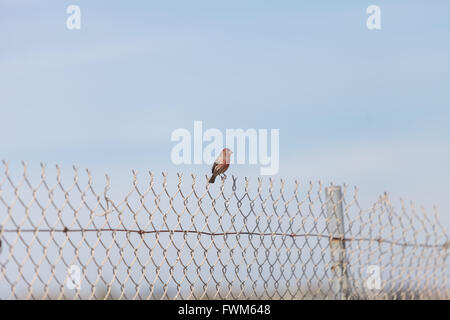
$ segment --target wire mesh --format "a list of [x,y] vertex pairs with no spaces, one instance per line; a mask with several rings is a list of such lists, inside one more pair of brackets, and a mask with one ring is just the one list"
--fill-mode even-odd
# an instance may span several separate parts
[[438,219],[436,209],[431,216],[423,210],[401,200],[396,209],[386,193],[367,209],[361,208],[358,198],[358,190],[343,186],[339,204],[343,213],[343,235],[337,238],[327,232],[330,225],[329,200],[322,182],[302,184],[300,182],[259,178],[254,181],[231,176],[209,185],[206,177],[147,173],[142,179],[136,171],[132,171],[132,185],[124,195],[111,188],[110,178],[94,180],[90,171],[81,172],[75,166],[70,176],[65,176],[60,167],[50,171],[42,163],[37,177],[32,178],[25,163],[20,171],[12,172],[7,162],[3,162],[3,173],[0,179],[0,299],[335,299],[336,265],[332,258],[332,241],[339,241],[344,249],[339,277],[344,277],[347,284],[341,296],[346,299],[449,299],[448,235]]

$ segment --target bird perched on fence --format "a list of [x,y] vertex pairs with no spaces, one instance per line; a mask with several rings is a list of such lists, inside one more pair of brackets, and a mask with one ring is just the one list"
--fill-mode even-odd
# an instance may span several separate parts
[[214,183],[217,176],[223,174],[229,167],[231,154],[233,153],[230,149],[226,148],[224,148],[221,152],[220,154],[215,161],[212,168],[212,175],[209,181],[209,183]]

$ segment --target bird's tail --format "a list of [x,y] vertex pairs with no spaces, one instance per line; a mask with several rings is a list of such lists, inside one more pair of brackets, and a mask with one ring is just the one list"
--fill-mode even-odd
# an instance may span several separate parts
[[215,181],[216,175],[213,174],[210,179],[209,182],[210,183],[214,183]]

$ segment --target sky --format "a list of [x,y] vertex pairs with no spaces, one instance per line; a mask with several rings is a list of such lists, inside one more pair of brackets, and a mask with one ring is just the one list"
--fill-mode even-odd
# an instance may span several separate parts
[[[131,185],[131,170],[158,172],[208,174],[210,165],[174,165],[169,156],[175,143],[170,140],[171,133],[179,127],[193,131],[194,121],[201,120],[204,128],[280,129],[280,170],[274,177],[308,182],[318,180],[359,187],[361,197],[369,204],[386,190],[395,199],[403,198],[430,208],[436,204],[442,224],[450,228],[450,125],[450,2],[444,1],[249,1],[171,1],[56,1],[0,0],[0,157],[17,169],[23,159],[37,173],[40,162],[70,170],[72,165],[90,169],[101,180],[105,172],[111,176],[113,186]],[[368,30],[366,8],[374,3],[381,8],[381,30]],[[73,3],[81,8],[81,30],[68,30],[66,9]],[[233,165],[229,174],[255,179],[259,176],[259,165]]]

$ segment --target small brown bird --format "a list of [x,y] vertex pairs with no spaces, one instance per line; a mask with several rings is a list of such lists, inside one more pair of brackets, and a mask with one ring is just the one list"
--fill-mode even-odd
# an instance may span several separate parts
[[220,154],[215,161],[212,168],[212,175],[209,181],[209,183],[214,183],[217,176],[223,174],[229,167],[231,154],[233,153],[230,149],[226,148],[222,150]]

